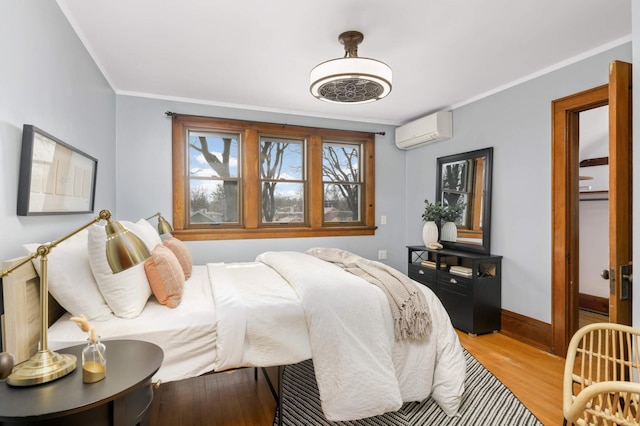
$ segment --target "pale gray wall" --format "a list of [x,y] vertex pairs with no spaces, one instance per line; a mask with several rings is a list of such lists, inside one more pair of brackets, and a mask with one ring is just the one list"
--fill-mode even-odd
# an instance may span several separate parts
[[[172,216],[171,144],[171,119],[165,115],[166,111],[196,115],[298,125],[373,132],[386,131],[386,136],[376,136],[376,224],[378,228],[374,236],[276,239],[232,240],[187,242],[196,263],[228,261],[251,261],[261,252],[269,250],[293,250],[298,251],[317,246],[339,247],[369,258],[377,259],[378,250],[387,250],[388,259],[383,262],[400,269],[405,269],[406,255],[404,231],[404,188],[406,179],[404,169],[405,153],[394,146],[394,128],[389,126],[236,109],[127,96],[117,96],[117,165],[118,204],[121,216],[134,220],[141,217],[147,217],[160,210],[171,222]],[[380,215],[387,215],[387,225],[380,225]]]
[[453,112],[453,139],[415,149],[407,158],[407,243],[416,244],[421,242],[421,216],[424,198],[435,199],[436,159],[441,156],[488,147],[494,148],[491,252],[503,256],[502,283],[502,308],[549,323],[551,319],[551,104],[552,100],[607,83],[610,60],[617,59],[631,62],[631,44],[618,47],[459,108]]
[[115,95],[99,70],[54,1],[26,0],[0,0],[0,260],[23,256],[22,243],[41,242],[61,237],[91,219],[95,215],[85,214],[22,217],[16,215],[19,168],[23,124],[32,124],[98,159],[96,209],[107,208],[115,210],[116,192],[115,185]]

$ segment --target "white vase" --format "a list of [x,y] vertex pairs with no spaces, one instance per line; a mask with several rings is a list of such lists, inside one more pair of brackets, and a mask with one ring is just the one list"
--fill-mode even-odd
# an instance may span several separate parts
[[441,234],[441,239],[442,241],[446,241],[455,242],[457,239],[457,227],[455,223],[453,222],[446,222],[442,225]]
[[428,221],[424,224],[422,234],[424,245],[427,246],[432,243],[438,241],[438,233],[439,235],[437,224],[433,221]]

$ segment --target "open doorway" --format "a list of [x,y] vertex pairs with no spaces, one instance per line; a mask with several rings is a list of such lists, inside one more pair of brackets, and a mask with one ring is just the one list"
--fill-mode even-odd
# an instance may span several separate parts
[[579,328],[594,322],[609,322],[609,243],[609,203],[608,122],[609,106],[606,105],[580,112],[579,117],[579,225],[579,253],[578,308]]
[[615,61],[610,64],[609,84],[605,85],[559,99],[552,102],[552,322],[552,353],[564,356],[571,337],[579,327],[579,284],[580,280],[579,261],[580,257],[579,236],[580,165],[579,156],[580,116],[582,112],[609,105],[608,117],[609,207],[609,260],[608,264],[609,310],[609,321],[623,324],[631,324],[631,278],[630,264],[632,255],[631,238],[632,199],[631,184],[631,64]]

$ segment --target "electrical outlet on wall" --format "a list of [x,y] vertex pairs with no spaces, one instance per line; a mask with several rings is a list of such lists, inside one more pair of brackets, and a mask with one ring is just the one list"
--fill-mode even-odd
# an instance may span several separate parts
[[378,259],[381,260],[387,259],[387,251],[385,250],[379,250],[378,253]]

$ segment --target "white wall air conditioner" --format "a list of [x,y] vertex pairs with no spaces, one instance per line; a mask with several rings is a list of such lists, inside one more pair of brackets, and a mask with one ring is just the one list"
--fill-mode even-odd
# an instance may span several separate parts
[[395,142],[398,148],[403,149],[410,149],[427,144],[451,138],[452,136],[452,113],[449,111],[440,111],[421,118],[396,128],[395,133]]

